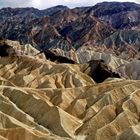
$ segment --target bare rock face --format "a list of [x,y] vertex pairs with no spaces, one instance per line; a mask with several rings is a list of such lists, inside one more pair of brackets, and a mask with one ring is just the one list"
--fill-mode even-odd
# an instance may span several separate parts
[[[57,64],[53,62],[26,55],[22,55],[20,56],[4,57],[0,58],[0,129],[0,139],[5,140],[52,140],[50,139],[59,140],[106,140],[104,139],[110,140],[115,139],[119,140],[124,139],[140,139],[139,134],[139,120],[140,84],[140,80],[128,80],[117,78],[107,79],[103,82],[99,84],[95,84],[94,80],[80,70],[81,65],[77,64]],[[102,66],[103,61],[91,61],[92,66],[94,63],[94,69],[98,67],[106,69],[104,65]],[[96,72],[96,70],[92,73]]]
[[[82,47],[76,51],[77,50],[71,49],[70,51],[66,51],[59,49],[52,50],[53,52],[54,50],[56,54],[60,56],[66,57],[69,59],[73,60],[77,63],[82,64],[80,67],[81,71],[86,73],[91,76],[92,75],[92,71],[91,70],[93,66],[93,71],[94,71],[98,68],[95,66],[98,66],[96,62],[98,62],[103,63],[99,65],[100,69],[96,72],[101,72],[101,69],[104,69],[109,75],[107,76],[112,77],[114,74],[114,77],[120,77],[120,76],[126,79],[140,80],[140,69],[139,64],[140,66],[140,60],[136,59],[138,58],[133,58],[125,60],[124,57],[125,53],[122,58],[120,55],[119,57],[111,50],[100,48],[93,48],[89,46],[84,46]],[[98,79],[103,74],[99,74]],[[126,58],[130,58],[129,55],[125,55],[128,57]],[[102,60],[104,61],[104,63],[99,61]],[[87,63],[91,62],[90,63],[90,64]],[[103,76],[102,78],[104,79]],[[84,62],[84,66],[83,64]],[[94,65],[91,65],[92,64]]]
[[[107,65],[107,64],[104,63],[104,60],[92,60],[88,62],[86,63],[88,64],[83,64],[83,66],[81,66],[81,71],[89,75],[94,81],[98,83],[102,82],[106,79],[110,77],[111,79],[111,77],[115,77],[120,78],[119,74],[116,71],[116,73],[114,72],[110,69],[109,68]],[[77,63],[72,60],[64,56],[59,55],[55,52],[50,50],[45,50],[44,53],[47,59],[53,61],[51,62],[66,63],[75,64]]]
[[0,55],[1,57],[12,56],[19,56],[24,55],[33,56],[38,59],[44,59],[44,60],[46,59],[44,54],[38,52],[41,52],[31,46],[30,44],[21,45],[20,42],[16,41],[13,41],[5,39],[1,39],[0,42],[0,48],[1,50]]

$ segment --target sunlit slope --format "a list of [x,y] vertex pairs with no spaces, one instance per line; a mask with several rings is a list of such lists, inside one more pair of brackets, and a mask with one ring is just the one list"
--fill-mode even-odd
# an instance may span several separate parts
[[120,140],[124,138],[132,140],[135,139],[140,139],[139,135],[140,133],[139,117],[140,95],[140,81],[117,79],[108,79],[102,83],[97,84],[88,76],[80,71],[76,65],[74,66],[66,64],[58,64],[48,61],[44,61],[41,59],[37,59],[30,56],[13,56],[11,57],[5,57],[0,59],[0,121],[0,139],[5,140],[53,140],[51,139],[60,140],[68,140],[72,139],[83,140],[112,140],[116,139]]

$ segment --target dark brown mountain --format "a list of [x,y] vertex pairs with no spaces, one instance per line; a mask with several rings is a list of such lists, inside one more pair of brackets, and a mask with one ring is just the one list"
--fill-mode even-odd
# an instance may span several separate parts
[[140,5],[136,4],[137,3],[127,2],[120,3],[116,2],[102,2],[104,3],[100,3],[92,7],[88,10],[87,9],[86,13],[89,14],[93,15],[106,22],[112,25],[113,28],[120,29],[130,29],[134,27],[139,25],[140,23]]
[[0,9],[0,37],[12,40],[18,40],[22,43],[31,43],[35,47],[41,50],[45,48],[56,48],[58,47],[64,50],[69,50],[73,47],[77,49],[78,48],[84,45],[99,46],[99,47],[104,46],[108,48],[114,48],[118,51],[123,50],[122,47],[126,49],[131,48],[128,46],[133,46],[132,48],[138,52],[140,49],[139,45],[140,43],[139,37],[140,39],[140,5],[133,3],[103,2],[91,7],[81,7],[70,9],[68,7],[59,5],[58,6],[43,10],[39,10],[34,8],[16,8],[14,9],[10,8],[6,8]]
[[100,41],[105,38],[109,36],[116,31],[112,28],[112,27],[101,21],[97,18],[89,15],[90,16],[85,15],[78,18],[73,22],[61,29],[60,32],[61,35],[70,39],[73,44],[73,46],[80,46],[86,43],[92,42],[90,43],[97,43],[95,42]]

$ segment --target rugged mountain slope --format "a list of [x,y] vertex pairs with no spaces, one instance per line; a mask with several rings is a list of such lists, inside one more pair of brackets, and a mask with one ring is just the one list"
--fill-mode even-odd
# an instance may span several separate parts
[[[21,45],[20,42],[16,41],[14,41],[3,39],[5,40],[0,40],[1,53],[2,53],[6,51],[8,52],[6,53],[8,54],[4,56],[13,55],[16,55],[14,54],[19,55],[24,55],[33,56],[38,59],[41,59],[39,58],[46,60],[45,56],[44,54],[40,54],[40,51],[39,51],[29,44]],[[11,48],[8,50],[6,50],[5,46],[6,47],[7,46]],[[13,54],[12,53],[13,51]]]
[[110,36],[103,40],[102,41],[100,45],[101,46],[106,46],[107,48],[111,48],[116,54],[124,58],[124,59],[135,58],[139,58],[140,56],[140,47],[139,43],[140,39],[140,32],[136,30],[120,30],[122,31],[118,31],[114,33]]
[[115,30],[106,24],[102,22],[96,18],[91,16],[87,16],[87,15],[79,18],[65,27],[61,29],[60,34],[63,36],[68,38],[72,41],[73,45],[74,46],[78,46],[78,47],[82,45],[82,44],[89,43],[96,43],[96,42],[101,40],[112,34],[114,31]]
[[102,2],[104,3],[100,3],[92,7],[86,11],[87,14],[91,14],[98,17],[104,21],[105,21],[111,24],[114,28],[119,29],[130,29],[140,24],[139,18],[140,14],[139,16],[140,9],[140,5],[136,4],[137,3],[127,2],[128,3],[124,2],[120,3],[116,2],[111,2],[113,3],[107,2]]
[[104,47],[111,48],[114,52],[116,49],[118,54],[122,52],[128,53],[128,49],[130,49],[129,45],[132,46],[131,51],[131,55],[135,57],[134,53],[137,55],[140,49],[139,46],[140,42],[139,37],[140,28],[140,23],[139,19],[140,15],[140,5],[133,3],[119,3],[115,2],[107,3],[109,2],[104,2],[91,7],[85,7],[70,9],[64,6],[58,6],[43,10],[40,10],[32,8],[18,8],[14,9],[10,8],[6,8],[0,9],[0,38],[5,38],[13,40],[18,40],[22,43],[29,43],[38,48],[38,49],[51,48],[60,48],[64,50],[69,50],[73,47],[77,49],[78,48],[84,45],[90,45],[93,47],[97,46],[100,47]]
[[[58,48],[56,49],[52,49],[57,55],[64,56],[76,62],[81,64],[86,63],[92,60],[103,60],[113,72],[117,72],[118,73],[123,77],[127,78],[128,79],[133,79],[137,80],[140,79],[140,60],[137,60],[137,58],[133,59],[132,58],[130,55],[126,54],[123,53],[123,56],[120,55],[119,57],[116,55],[114,51],[104,48],[94,48],[87,46],[83,46],[85,47],[82,47],[76,51],[76,50],[65,51]],[[139,54],[138,55],[139,57]],[[124,58],[126,59],[123,59]]]
[[[1,54],[5,56],[11,55],[15,56],[15,54],[20,56],[25,55],[32,56],[38,59],[42,59],[44,61],[47,59],[51,60],[53,62],[62,63],[79,64],[77,65],[81,67],[77,69],[81,70],[83,73],[86,68],[88,72],[85,74],[91,75],[92,71],[92,66],[90,66],[90,61],[94,63],[94,60],[99,60],[103,60],[106,65],[108,67],[108,71],[106,68],[104,70],[112,73],[113,75],[113,72],[117,73],[121,76],[128,79],[133,79],[137,80],[140,79],[140,60],[134,59],[131,58],[129,61],[128,57],[129,59],[128,55],[126,55],[127,61],[124,59],[120,57],[122,56],[118,57],[111,49],[111,51],[107,49],[101,48],[94,48],[87,46],[82,47],[76,51],[75,49],[72,49],[68,51],[64,51],[64,50],[58,48],[56,49],[47,50],[43,53],[40,52],[31,46],[30,44],[22,45],[17,41],[5,40],[0,40],[0,42],[1,50],[3,50],[3,52],[1,51],[0,56]],[[7,55],[4,54],[5,50],[4,48],[8,45],[12,48],[8,49],[8,54],[6,53]],[[4,47],[3,44],[3,43],[5,43]],[[95,65],[96,65],[96,61],[95,61]],[[118,77],[117,75],[114,77]]]
[[12,56],[0,58],[0,113],[1,118],[0,138],[5,140],[17,140],[21,139],[26,140],[49,140],[53,139],[57,140],[62,139],[68,140],[72,139],[79,140],[101,140],[107,139],[109,140],[116,139],[120,140],[124,138],[132,140],[135,139],[139,139],[139,116],[139,108],[140,92],[139,94],[140,86],[140,81],[117,79],[108,79],[102,83],[97,84],[87,75],[80,71],[80,65],[76,64],[58,64],[45,60],[26,55],[20,55],[18,56]]

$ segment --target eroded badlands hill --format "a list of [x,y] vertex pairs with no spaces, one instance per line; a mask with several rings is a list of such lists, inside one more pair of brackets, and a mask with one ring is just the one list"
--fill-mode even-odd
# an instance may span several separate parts
[[115,140],[113,139],[122,140],[128,139],[131,140],[140,140],[140,126],[139,122],[140,112],[139,108],[140,106],[140,81],[110,78],[98,85],[89,76],[80,71],[80,64],[57,64],[44,59],[33,56],[26,55],[22,55],[5,57],[0,58],[0,131],[0,139],[5,140],[81,140]]

